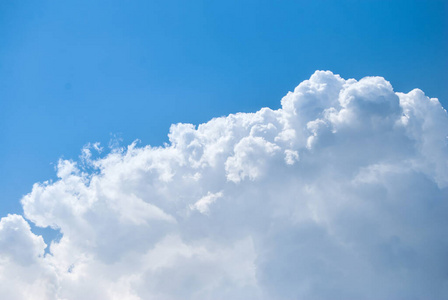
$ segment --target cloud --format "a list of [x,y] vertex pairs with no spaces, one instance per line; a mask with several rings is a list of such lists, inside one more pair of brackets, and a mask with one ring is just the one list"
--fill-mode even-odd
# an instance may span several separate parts
[[448,116],[437,99],[430,99],[417,89],[406,94],[394,92],[390,83],[379,76],[345,80],[330,72],[318,71],[282,99],[282,109],[263,108],[255,113],[240,113],[213,119],[196,127],[190,124],[172,124],[169,134],[170,143],[162,147],[140,146],[135,143],[125,148],[117,148],[101,158],[92,159],[91,150],[101,149],[98,144],[87,145],[79,162],[62,160],[58,164],[58,180],[36,184],[22,200],[25,218],[37,226],[57,228],[62,234],[61,240],[50,243],[48,254],[44,254],[45,245],[41,237],[34,235],[22,216],[9,215],[0,221],[0,293],[10,299],[158,299],[442,299],[448,297],[447,265],[448,189]]
[[206,196],[203,197],[199,200],[193,205],[189,205],[191,209],[195,209],[204,214],[208,214],[210,210],[209,207],[210,205],[223,196],[222,192],[220,192],[213,194],[209,192]]

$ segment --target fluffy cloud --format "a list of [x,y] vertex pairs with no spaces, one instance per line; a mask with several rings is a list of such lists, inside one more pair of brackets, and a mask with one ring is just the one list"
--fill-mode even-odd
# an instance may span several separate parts
[[49,245],[49,253],[44,254],[45,244],[41,237],[34,235],[23,217],[15,215],[4,217],[0,223],[0,294],[9,299],[107,300],[112,299],[403,299],[443,299],[448,297],[448,242],[446,238],[448,225],[448,116],[437,99],[430,99],[417,89],[406,94],[394,92],[391,84],[379,76],[345,80],[330,72],[318,71],[282,99],[282,109],[263,108],[255,113],[240,113],[214,119],[197,127],[190,124],[172,125],[169,135],[170,144],[160,147],[130,145],[126,148],[116,148],[103,157],[93,159],[92,151],[102,149],[96,144],[84,150],[79,162],[60,160],[57,181],[34,184],[31,192],[22,199],[25,218],[37,226],[59,229],[63,237]]

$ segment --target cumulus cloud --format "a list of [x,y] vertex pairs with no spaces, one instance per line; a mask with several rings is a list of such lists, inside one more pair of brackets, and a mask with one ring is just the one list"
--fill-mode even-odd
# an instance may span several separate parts
[[172,124],[169,134],[170,143],[162,147],[140,146],[135,143],[125,148],[118,148],[99,158],[93,158],[92,151],[101,151],[100,145],[94,143],[83,149],[80,162],[61,160],[58,165],[58,181],[37,183],[22,200],[25,218],[37,226],[59,229],[62,235],[61,240],[52,242],[46,255],[44,240],[31,232],[29,225],[22,216],[10,215],[0,220],[0,294],[9,299],[95,299],[158,299],[441,299],[448,298],[448,242],[446,238],[448,225],[448,117],[438,100],[426,97],[418,88],[406,94],[394,92],[390,83],[380,77],[346,80],[330,72],[317,71],[281,100],[282,107],[277,110],[263,108],[255,113],[240,113],[213,119],[196,127],[190,124]]

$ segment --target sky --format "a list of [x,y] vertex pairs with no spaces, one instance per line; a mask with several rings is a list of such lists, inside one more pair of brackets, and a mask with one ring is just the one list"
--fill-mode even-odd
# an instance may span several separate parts
[[238,112],[254,112],[262,107],[279,108],[279,99],[316,70],[330,70],[347,78],[359,78],[375,75],[382,76],[391,82],[397,91],[407,92],[417,87],[448,105],[448,57],[447,1],[169,1],[38,1],[6,1],[0,3],[0,139],[2,146],[0,150],[0,215],[21,211],[19,199],[29,191],[32,184],[53,178],[55,165],[60,157],[76,159],[82,147],[88,143],[100,142],[106,146],[112,138],[121,139],[125,145],[139,138],[143,144],[160,145],[166,140],[170,124],[181,122],[200,124],[212,118]]
[[[448,246],[444,241],[448,192],[448,119],[442,107],[448,107],[448,1],[433,1],[25,1],[1,1],[0,6],[0,250],[1,293],[15,299],[110,299],[291,299],[363,298],[368,299],[422,299],[431,291],[433,300],[447,298],[445,254]],[[59,231],[59,237],[50,245],[53,234],[50,227]]]

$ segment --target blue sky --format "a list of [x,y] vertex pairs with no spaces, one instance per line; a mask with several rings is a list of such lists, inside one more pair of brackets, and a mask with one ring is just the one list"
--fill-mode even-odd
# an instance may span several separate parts
[[237,112],[253,112],[264,106],[279,108],[281,98],[301,81],[308,78],[317,69],[330,70],[346,78],[361,78],[368,75],[380,75],[390,81],[396,91],[407,92],[416,87],[421,88],[429,97],[438,97],[443,104],[448,105],[448,58],[447,1],[157,1],[13,1],[5,0],[0,5],[0,214],[21,213],[20,198],[31,190],[32,184],[54,178],[55,164],[60,157],[77,159],[81,148],[89,142],[100,142],[106,146],[111,138],[120,138],[125,145],[139,138],[143,144],[160,145],[166,141],[170,124],[180,122],[201,123],[215,117]]
[[[33,300],[190,299],[274,300],[308,299],[447,299],[448,155],[448,103],[448,1],[170,1],[50,1],[0,1],[0,294],[4,299]],[[100,155],[95,150],[98,141],[105,149]]]

